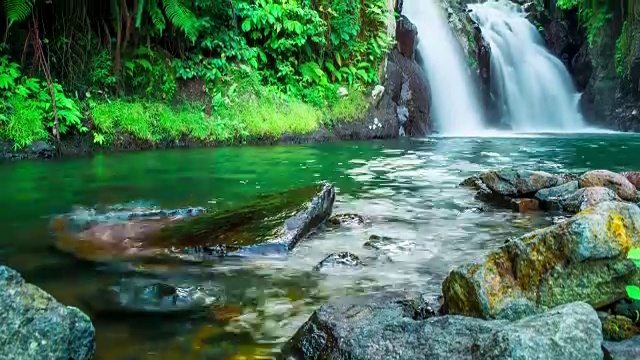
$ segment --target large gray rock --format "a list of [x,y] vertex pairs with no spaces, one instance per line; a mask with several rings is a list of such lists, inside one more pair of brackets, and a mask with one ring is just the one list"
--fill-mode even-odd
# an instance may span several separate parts
[[342,299],[323,306],[300,328],[284,349],[285,359],[307,359],[392,360],[396,359],[463,360],[481,359],[486,360],[533,360],[538,359],[589,360],[602,359],[600,323],[595,311],[586,303],[575,303],[553,309],[547,313],[513,322],[501,320],[491,321],[459,316],[432,317],[427,319],[416,317],[407,300],[394,296],[376,295],[378,296]]
[[565,211],[577,213],[595,205],[605,202],[612,201],[621,201],[614,191],[604,187],[589,187],[587,188],[582,188],[565,197],[560,200],[560,204]]
[[59,303],[50,295],[34,285],[25,282],[23,278],[14,270],[4,266],[0,266],[0,331],[0,355],[1,359],[39,360],[43,359],[62,360],[73,360],[92,359],[95,349],[95,330],[88,316],[75,307],[69,307]]
[[553,307],[577,301],[584,301],[597,308],[612,304],[626,297],[625,286],[633,282],[639,273],[633,262],[626,257],[629,250],[640,246],[640,208],[633,204],[618,202],[606,202],[587,209],[566,221],[550,227],[534,231],[506,244],[491,253],[482,262],[462,266],[452,271],[444,281],[443,292],[447,313],[486,318],[500,318],[515,319]]
[[619,174],[606,170],[593,170],[582,175],[579,180],[579,184],[580,188],[593,187],[605,187],[613,191],[623,200],[630,201],[634,201],[636,196],[636,188],[627,178]]

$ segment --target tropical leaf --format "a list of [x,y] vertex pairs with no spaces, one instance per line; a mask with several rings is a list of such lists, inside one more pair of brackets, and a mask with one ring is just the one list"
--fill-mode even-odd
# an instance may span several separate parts
[[179,0],[163,0],[164,7],[167,17],[171,23],[183,31],[190,40],[195,41],[197,34],[197,19],[193,13]]
[[148,0],[149,8],[149,12],[153,25],[158,32],[162,35],[162,31],[166,28],[166,21],[164,16],[157,3],[157,0]]
[[629,298],[633,300],[640,300],[640,288],[637,286],[626,286],[626,291]]
[[5,12],[9,27],[15,22],[19,22],[25,20],[31,13],[33,5],[33,0],[4,0],[4,12]]

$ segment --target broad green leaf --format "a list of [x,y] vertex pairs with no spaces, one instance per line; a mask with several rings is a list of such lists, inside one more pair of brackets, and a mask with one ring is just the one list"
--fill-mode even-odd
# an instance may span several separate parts
[[626,291],[629,298],[635,300],[640,300],[640,288],[637,286],[626,286]]

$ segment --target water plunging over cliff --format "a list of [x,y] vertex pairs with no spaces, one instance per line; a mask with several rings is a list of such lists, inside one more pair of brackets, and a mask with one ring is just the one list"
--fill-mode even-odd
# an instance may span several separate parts
[[445,135],[465,135],[477,133],[483,131],[482,110],[469,74],[461,47],[450,29],[442,8],[435,3],[439,0],[405,0],[403,11],[417,27],[419,42],[418,47],[422,56],[431,91],[432,105],[431,115],[438,131]]
[[542,38],[535,27],[526,18],[521,6],[505,1],[489,1],[482,4],[472,4],[468,5],[472,12],[471,16],[480,26],[484,37],[491,45],[491,86],[493,95],[497,98],[503,117],[502,122],[510,125],[514,131],[529,132],[560,131],[575,131],[584,129],[584,121],[578,109],[579,97],[568,72],[561,61],[546,50]]

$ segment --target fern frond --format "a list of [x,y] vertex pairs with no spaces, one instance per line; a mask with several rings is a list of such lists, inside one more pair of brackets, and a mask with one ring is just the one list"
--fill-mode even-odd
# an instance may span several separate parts
[[10,27],[14,22],[19,22],[25,20],[31,13],[33,5],[33,0],[4,0],[4,8],[7,20]]
[[157,0],[148,0],[149,8],[149,12],[151,17],[152,23],[156,30],[162,35],[162,31],[165,29],[166,25],[165,17],[159,7],[158,8]]
[[184,32],[190,40],[195,41],[197,34],[197,19],[193,13],[179,0],[163,0],[165,12],[170,22]]

